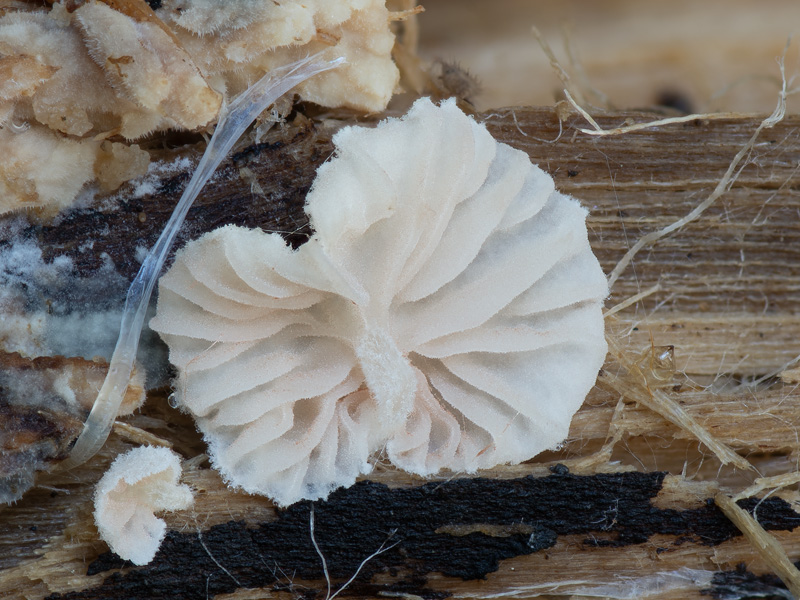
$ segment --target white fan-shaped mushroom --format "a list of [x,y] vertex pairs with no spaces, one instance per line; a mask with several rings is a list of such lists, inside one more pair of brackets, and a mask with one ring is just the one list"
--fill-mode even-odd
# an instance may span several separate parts
[[138,565],[147,564],[153,559],[166,533],[166,523],[153,514],[157,511],[169,511],[186,509],[194,502],[190,487],[178,483],[181,473],[180,458],[176,453],[166,448],[144,446],[135,448],[116,458],[97,485],[94,501],[95,506],[94,517],[100,536],[117,555]]
[[584,209],[574,200],[555,191],[551,178],[531,163],[525,154],[495,141],[484,127],[462,113],[452,100],[437,106],[422,98],[404,118],[387,120],[373,129],[349,127],[334,136],[338,155],[320,168],[306,207],[316,234],[295,252],[277,235],[227,226],[186,245],[161,281],[158,314],[150,324],[170,345],[170,358],[180,371],[178,391],[183,407],[194,414],[209,443],[212,460],[230,484],[273,497],[280,504],[321,497],[370,470],[369,455],[384,447],[393,464],[423,476],[445,469],[468,472],[506,462],[519,462],[558,444],[567,435],[569,422],[594,382],[606,353],[601,303],[607,292],[606,280],[588,244]]

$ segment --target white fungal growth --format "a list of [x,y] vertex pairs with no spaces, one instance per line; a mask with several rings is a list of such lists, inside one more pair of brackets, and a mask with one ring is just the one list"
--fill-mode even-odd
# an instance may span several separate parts
[[182,510],[190,507],[193,501],[192,490],[187,486],[178,483],[181,473],[180,458],[176,453],[166,448],[145,446],[133,449],[117,457],[97,485],[94,501],[94,517],[100,536],[117,555],[138,565],[145,565],[153,559],[166,533],[166,523],[155,516],[154,512]]
[[592,386],[607,351],[601,306],[607,291],[606,279],[588,243],[584,209],[574,200],[555,191],[552,179],[529,161],[527,155],[495,141],[488,132],[449,101],[439,107],[422,98],[403,119],[387,120],[374,129],[347,127],[334,137],[338,155],[320,168],[305,207],[317,234],[295,252],[277,235],[227,225],[186,245],[160,283],[158,314],[150,324],[170,346],[170,358],[180,371],[177,396],[205,434],[214,464],[231,485],[272,497],[279,504],[323,497],[371,469],[370,456],[383,448],[395,466],[425,476],[445,469],[462,472],[526,460],[564,440],[571,418]]
[[[341,57],[339,73],[319,72],[318,81],[298,81],[296,91],[303,99],[330,107],[345,106],[368,112],[384,110],[399,82],[399,72],[391,57],[394,40],[385,0],[164,0],[155,11],[139,0],[132,2],[0,2],[0,156],[0,213],[31,209],[48,218],[73,205],[84,185],[96,180],[107,191],[146,172],[149,154],[129,142],[153,133],[174,130],[204,130],[221,117],[222,99],[236,97],[268,73],[278,73],[312,55],[329,64]],[[28,123],[31,130],[22,132],[15,123]],[[101,141],[114,138],[112,152]]]
[[399,71],[390,57],[395,40],[390,28],[390,14],[384,0],[259,0],[163,0],[156,14],[169,25],[177,38],[209,81],[230,95],[237,93],[264,73],[310,54],[320,53],[329,60],[339,56],[347,60],[340,68],[298,85],[296,92],[304,100],[330,107],[348,107],[367,112],[384,110],[399,82]]
[[[55,212],[71,202],[85,183],[94,177],[93,165],[98,144],[65,138],[39,127],[17,131],[7,126],[0,130],[0,152],[4,158],[0,164],[0,215],[11,211],[45,206]],[[37,168],[37,165],[47,165],[47,168]]]
[[88,2],[73,12],[90,56],[103,70],[106,80],[120,98],[130,101],[146,114],[122,114],[120,134],[128,138],[137,137],[151,129],[169,124],[187,129],[195,129],[206,125],[216,117],[221,106],[222,97],[208,85],[189,55],[176,42],[166,29],[157,22],[140,21],[122,13],[101,2]]

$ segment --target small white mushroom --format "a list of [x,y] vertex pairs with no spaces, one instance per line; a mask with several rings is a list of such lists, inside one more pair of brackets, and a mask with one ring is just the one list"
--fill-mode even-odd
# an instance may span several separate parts
[[277,235],[228,225],[186,245],[160,283],[158,311],[151,325],[170,345],[170,360],[179,368],[178,399],[195,417],[208,442],[213,462],[231,485],[268,496],[285,506],[303,498],[320,498],[371,469],[370,456],[383,448],[395,466],[425,476],[443,469],[469,472],[503,463],[524,461],[564,440],[571,418],[592,386],[607,351],[601,306],[607,291],[606,280],[588,242],[584,209],[574,200],[555,191],[552,179],[520,152],[495,141],[484,127],[462,113],[451,100],[438,107],[422,98],[403,119],[389,119],[373,129],[349,127],[334,136],[338,154],[320,168],[305,207],[316,234],[295,252]]
[[117,555],[138,565],[147,564],[153,559],[166,533],[166,523],[153,514],[157,511],[170,511],[186,509],[193,503],[193,497],[190,488],[179,483],[181,469],[179,455],[166,448],[145,446],[133,449],[117,457],[97,485],[94,501],[94,517],[100,536]]

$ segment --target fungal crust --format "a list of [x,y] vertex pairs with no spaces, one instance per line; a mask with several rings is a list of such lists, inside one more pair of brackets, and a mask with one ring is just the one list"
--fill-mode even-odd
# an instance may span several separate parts
[[118,159],[132,140],[170,130],[203,130],[218,118],[223,96],[234,98],[263,76],[316,54],[328,62],[343,56],[348,60],[340,69],[323,73],[298,85],[296,91],[304,100],[330,107],[347,107],[367,112],[384,110],[398,83],[400,74],[391,57],[394,41],[384,0],[228,0],[164,0],[155,11],[142,0],[110,1],[89,0],[82,2],[15,3],[0,12],[0,151],[6,159],[0,167],[0,213],[32,209],[49,218],[73,204],[81,190],[92,191],[89,185],[96,180],[106,192],[144,173],[151,156],[133,145],[128,160],[115,160],[109,169],[109,151],[100,141],[121,136],[111,154]]

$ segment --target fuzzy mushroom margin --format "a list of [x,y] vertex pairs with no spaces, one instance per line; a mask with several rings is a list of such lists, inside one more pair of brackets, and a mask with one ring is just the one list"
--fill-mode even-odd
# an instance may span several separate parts
[[193,502],[193,493],[189,487],[179,483],[181,472],[180,456],[168,448],[144,446],[129,451],[117,457],[97,485],[94,500],[94,517],[100,536],[118,556],[137,565],[144,565],[152,561],[166,533],[166,523],[153,514],[158,511],[174,511],[189,508]]
[[160,283],[157,314],[150,324],[169,345],[171,362],[179,369],[176,396],[204,433],[213,463],[231,486],[271,497],[280,505],[324,497],[372,469],[371,459],[381,451],[400,469],[425,476],[447,469],[458,473],[523,461],[558,444],[567,436],[570,420],[593,385],[607,352],[601,304],[608,293],[606,278],[588,243],[584,210],[577,201],[555,191],[552,178],[530,162],[526,154],[494,140],[485,127],[462,113],[451,99],[438,106],[421,98],[403,119],[388,119],[374,128],[348,127],[335,134],[336,155],[320,168],[305,207],[316,234],[295,251],[278,235],[232,226],[222,227],[186,245]]

